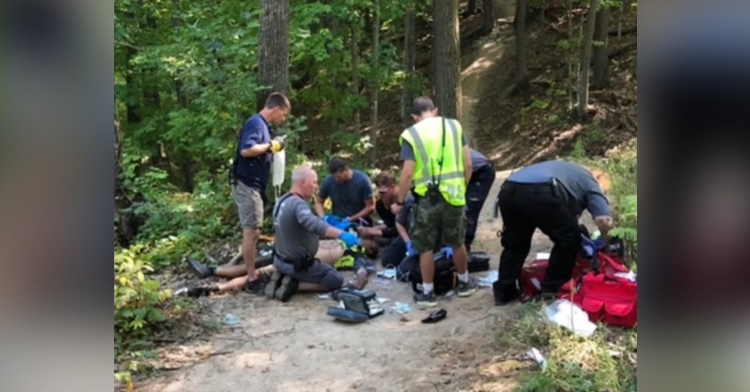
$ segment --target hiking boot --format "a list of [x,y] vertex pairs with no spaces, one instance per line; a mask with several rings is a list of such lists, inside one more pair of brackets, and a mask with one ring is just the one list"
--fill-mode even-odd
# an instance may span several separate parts
[[205,265],[190,257],[186,257],[187,265],[189,270],[195,274],[199,279],[204,279],[208,277],[213,275],[213,269]]
[[244,291],[248,293],[259,295],[263,294],[264,290],[264,287],[260,279],[256,279],[251,281],[247,281],[244,288]]
[[279,286],[275,292],[275,298],[282,302],[286,302],[297,292],[298,286],[298,280],[290,276],[284,275]]
[[476,283],[470,280],[466,282],[462,282],[459,280],[457,287],[457,297],[467,297],[473,295],[477,290]]
[[502,291],[497,289],[493,287],[493,293],[496,306],[503,306],[520,298],[521,294],[519,290],[507,291]]
[[265,290],[265,297],[270,300],[274,298],[276,290],[281,286],[283,276],[281,274],[278,270],[274,270],[274,271],[270,280],[266,285]]
[[187,290],[186,295],[193,298],[198,298],[204,296],[208,296],[214,292],[218,292],[218,288],[214,285],[202,285],[200,286],[192,287]]
[[414,299],[417,305],[424,307],[434,307],[438,305],[434,292],[426,293],[421,292],[414,295]]

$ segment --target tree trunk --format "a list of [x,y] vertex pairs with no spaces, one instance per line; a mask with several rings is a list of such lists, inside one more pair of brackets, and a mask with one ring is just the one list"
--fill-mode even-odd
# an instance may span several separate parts
[[482,35],[486,35],[490,34],[493,30],[495,26],[495,17],[494,13],[493,0],[483,0],[482,11],[483,20]]
[[289,20],[289,8],[290,0],[261,0],[262,14],[258,45],[258,83],[261,88],[258,97],[257,107],[259,112],[263,107],[266,99],[273,92],[289,93],[289,36],[288,32]]
[[476,0],[469,0],[468,2],[467,11],[467,15],[473,15],[477,13],[478,5],[478,1]]
[[413,0],[408,0],[405,11],[404,30],[404,68],[405,78],[402,93],[402,100],[401,117],[406,124],[410,119],[410,107],[414,98],[413,95],[413,82],[416,60],[416,40],[415,17],[415,6]]
[[589,91],[588,82],[592,50],[592,45],[598,4],[598,0],[591,0],[586,29],[586,33],[582,50],[580,78],[578,88],[578,101],[577,110],[579,117],[583,118],[587,115],[588,99],[588,93]]
[[526,0],[517,0],[516,5],[516,10],[514,24],[515,25],[516,43],[517,71],[517,77],[516,92],[522,92],[527,91],[530,87],[528,76],[526,61],[526,41],[525,32],[526,28],[525,24],[527,14],[526,9],[527,7]]
[[370,140],[371,145],[370,156],[370,162],[374,164],[377,157],[378,108],[379,90],[380,86],[379,69],[379,61],[380,19],[380,0],[375,0],[373,5],[374,9],[373,15],[372,38],[373,46],[371,68],[372,72],[371,79],[371,117]]
[[[360,93],[360,88],[359,55],[359,27],[355,21],[351,25],[351,53],[352,75],[352,92],[354,97],[359,97]],[[354,112],[354,120],[355,128],[358,132],[361,128],[360,109],[358,105]]]
[[596,90],[606,89],[609,85],[609,67],[608,44],[610,13],[609,9],[601,9],[596,15],[595,29],[593,41],[595,42],[593,50],[593,73],[592,88]]
[[460,52],[460,39],[458,15],[458,0],[434,0],[433,11],[433,49],[432,53],[433,81],[436,103],[441,115],[452,118],[461,118]]

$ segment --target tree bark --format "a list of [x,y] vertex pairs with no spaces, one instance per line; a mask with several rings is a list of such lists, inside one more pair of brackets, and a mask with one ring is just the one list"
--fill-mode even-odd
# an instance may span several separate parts
[[525,35],[526,25],[526,18],[527,14],[526,9],[527,7],[526,0],[517,0],[516,5],[516,10],[514,24],[515,25],[516,43],[517,73],[517,77],[516,92],[522,92],[526,91],[530,88],[526,60],[526,39]]
[[377,157],[378,108],[379,90],[380,86],[379,69],[379,61],[380,19],[380,0],[375,0],[374,5],[372,33],[372,39],[373,45],[371,69],[372,70],[371,85],[371,117],[370,140],[371,147],[370,152],[370,162],[374,164]]
[[[360,88],[359,55],[359,27],[356,22],[351,22],[351,53],[352,75],[352,92],[354,97],[359,97],[360,93]],[[354,112],[354,120],[355,128],[358,132],[361,128],[360,109],[359,105]]]
[[469,0],[468,2],[467,11],[467,15],[473,15],[477,13],[478,7],[478,0]]
[[405,77],[402,95],[402,107],[401,116],[404,122],[408,122],[410,118],[408,109],[411,105],[413,98],[413,87],[412,87],[415,69],[416,59],[416,40],[415,17],[415,6],[413,0],[408,0],[405,11],[404,30],[404,69]]
[[610,13],[609,9],[601,9],[596,15],[595,29],[594,33],[593,64],[593,73],[592,88],[596,90],[604,89],[609,86],[609,63],[608,44]]
[[433,11],[433,50],[432,54],[433,76],[433,83],[435,94],[435,101],[441,115],[452,118],[461,118],[460,54],[460,40],[458,14],[458,0],[434,0]]
[[290,0],[261,0],[262,14],[258,45],[258,83],[261,88],[258,97],[257,107],[259,112],[263,107],[266,99],[273,92],[289,93],[289,4]]
[[490,34],[493,30],[495,26],[495,17],[494,13],[493,0],[483,0],[482,11],[483,20],[482,35],[486,35]]
[[589,10],[586,30],[586,34],[582,50],[580,78],[578,88],[578,99],[577,110],[579,117],[583,118],[587,115],[588,97],[589,88],[588,83],[592,50],[592,45],[598,5],[598,0],[591,0]]

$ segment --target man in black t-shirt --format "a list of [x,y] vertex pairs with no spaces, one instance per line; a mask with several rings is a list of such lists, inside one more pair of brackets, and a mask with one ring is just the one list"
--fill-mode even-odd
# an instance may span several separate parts
[[371,254],[375,254],[380,247],[385,247],[394,240],[398,235],[396,228],[396,214],[391,210],[395,204],[398,187],[396,184],[395,176],[389,172],[382,172],[375,177],[373,181],[376,185],[379,196],[375,204],[375,209],[378,216],[383,223],[374,227],[360,227],[359,232],[360,236],[365,238],[362,241],[364,246]]

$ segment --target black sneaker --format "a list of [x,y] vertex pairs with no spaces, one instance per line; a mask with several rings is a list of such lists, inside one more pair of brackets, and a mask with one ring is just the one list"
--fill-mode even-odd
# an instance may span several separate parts
[[503,306],[508,304],[520,298],[521,294],[519,290],[514,290],[509,292],[507,291],[501,291],[493,287],[493,293],[496,306]]
[[188,268],[190,270],[200,279],[206,278],[212,275],[212,269],[205,265],[190,257],[186,257]]
[[256,279],[252,281],[247,281],[244,288],[244,291],[248,293],[259,295],[263,294],[264,290],[264,287],[260,279]]
[[202,286],[198,286],[189,288],[186,293],[188,297],[197,298],[204,296],[208,296],[213,293],[218,291],[218,287],[211,285],[204,285]]
[[421,292],[414,295],[414,299],[417,305],[424,307],[436,307],[438,304],[434,292],[431,292],[427,294]]
[[457,297],[466,297],[470,296],[476,292],[477,288],[476,283],[470,280],[466,282],[462,282],[459,280],[457,287]]
[[274,298],[276,290],[280,287],[283,277],[278,270],[274,270],[274,271],[270,280],[265,287],[265,297],[270,300]]
[[282,302],[286,302],[297,292],[298,286],[298,280],[290,276],[283,276],[280,286],[276,289],[275,294],[275,298]]

